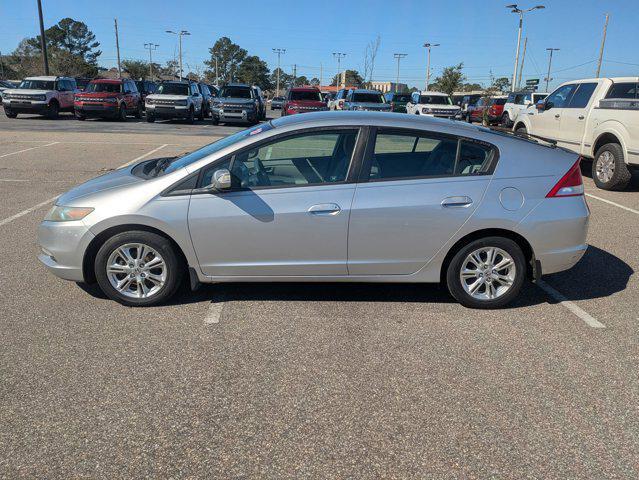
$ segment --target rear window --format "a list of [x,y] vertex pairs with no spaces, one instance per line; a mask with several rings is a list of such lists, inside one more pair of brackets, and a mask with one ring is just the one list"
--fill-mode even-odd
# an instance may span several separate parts
[[507,99],[493,99],[491,103],[493,105],[505,105]]
[[178,95],[189,96],[189,85],[185,84],[171,83],[162,83],[158,88],[156,93],[160,94],[171,95]]
[[248,99],[252,98],[251,92],[251,88],[247,87],[227,86],[221,89],[219,96],[221,97],[244,98]]
[[448,105],[452,105],[452,102],[450,98],[446,96],[436,95],[421,95],[420,98],[419,103],[424,104]]
[[639,82],[628,82],[626,83],[616,83],[612,85],[607,94],[605,98],[626,99],[635,99],[639,98]]
[[354,92],[352,102],[371,103],[384,103],[384,100],[381,94],[377,93],[355,93]]
[[121,93],[121,84],[111,83],[89,83],[86,88],[85,91],[89,93],[96,92],[117,93]]
[[320,92],[316,91],[291,91],[289,95],[289,99],[295,101],[322,101]]

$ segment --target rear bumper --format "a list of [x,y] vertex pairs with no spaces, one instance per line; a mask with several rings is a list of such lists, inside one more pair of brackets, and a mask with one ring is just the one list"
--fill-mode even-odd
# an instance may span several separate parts
[[43,221],[38,228],[37,240],[41,250],[38,258],[50,272],[62,279],[80,282],[84,281],[83,270],[83,260],[85,251],[94,237],[87,226],[82,221],[70,222],[51,222]]

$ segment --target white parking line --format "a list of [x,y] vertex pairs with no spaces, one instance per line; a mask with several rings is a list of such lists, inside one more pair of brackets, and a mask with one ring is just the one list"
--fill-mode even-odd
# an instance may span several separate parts
[[542,280],[538,280],[537,285],[562,305],[569,310],[583,321],[589,326],[593,328],[605,328],[605,325],[597,320],[574,303],[570,301],[561,293]]
[[16,214],[10,217],[0,220],[0,226],[3,226],[11,222],[36,210],[41,207],[50,203],[56,200],[58,197],[57,195],[51,198],[31,207]]
[[0,159],[5,157],[22,153],[36,149],[37,149],[54,145],[59,143],[61,142],[54,142],[43,145],[40,145],[32,147],[18,151],[0,155]]
[[636,210],[611,201],[588,193],[585,193],[586,197],[587,196],[611,205],[617,207],[635,214],[639,214],[639,210]]
[[204,324],[218,324],[223,313],[224,309],[226,305],[225,299],[223,295],[219,295],[218,297],[213,299],[208,309],[204,319]]
[[168,146],[170,144],[164,144],[160,146],[136,158],[116,168],[122,168],[135,163],[147,157]]

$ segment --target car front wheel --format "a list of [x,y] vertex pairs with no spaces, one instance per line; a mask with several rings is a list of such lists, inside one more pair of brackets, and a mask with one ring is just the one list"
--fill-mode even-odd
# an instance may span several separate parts
[[631,173],[624,161],[624,153],[622,147],[616,143],[608,143],[599,148],[592,163],[592,177],[598,188],[609,190],[621,190],[625,189],[631,179]]
[[182,267],[169,239],[154,233],[143,231],[131,231],[115,235],[106,241],[98,251],[95,261],[96,278],[101,289],[110,298],[124,305],[131,306],[149,306],[158,304],[167,300],[177,291],[182,275]]
[[498,237],[488,237],[473,241],[458,251],[452,259],[446,273],[446,280],[449,291],[458,302],[467,307],[485,309],[502,307],[512,301],[518,294],[523,284],[526,274],[526,263],[524,255],[518,244],[508,238]]

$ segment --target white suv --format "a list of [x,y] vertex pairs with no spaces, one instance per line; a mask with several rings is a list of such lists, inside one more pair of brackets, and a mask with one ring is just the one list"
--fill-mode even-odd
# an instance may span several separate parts
[[405,107],[408,114],[424,115],[451,119],[460,113],[460,107],[453,104],[450,96],[445,93],[429,91],[413,92],[410,100]]
[[523,92],[511,92],[508,97],[504,106],[500,122],[503,126],[510,127],[517,118],[517,116],[523,113],[527,110],[535,105],[541,100],[545,99],[549,95],[546,93],[525,91]]
[[27,113],[44,115],[55,119],[60,111],[74,111],[74,96],[77,90],[76,81],[70,77],[46,76],[26,77],[17,88],[7,89],[2,93],[3,105],[7,118],[16,118],[19,113]]
[[145,98],[145,105],[147,122],[151,123],[158,119],[172,119],[177,118],[186,119],[188,123],[193,123],[197,114],[199,120],[204,120],[205,108],[203,108],[203,98],[196,83],[184,81],[170,81],[161,83],[153,94],[149,95]]

